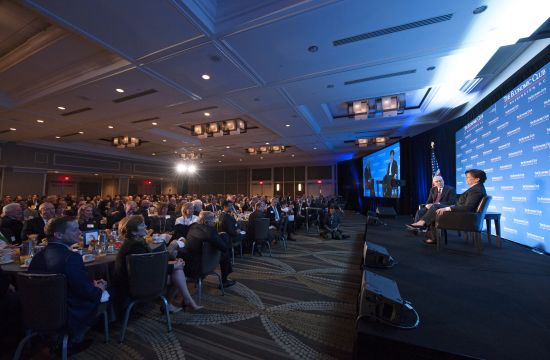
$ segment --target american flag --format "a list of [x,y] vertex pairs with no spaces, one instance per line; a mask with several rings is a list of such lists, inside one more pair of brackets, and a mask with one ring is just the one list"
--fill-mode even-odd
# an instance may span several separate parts
[[431,156],[432,174],[432,178],[435,176],[440,176],[440,169],[435,155],[435,151],[434,149],[435,145],[432,141],[431,146]]

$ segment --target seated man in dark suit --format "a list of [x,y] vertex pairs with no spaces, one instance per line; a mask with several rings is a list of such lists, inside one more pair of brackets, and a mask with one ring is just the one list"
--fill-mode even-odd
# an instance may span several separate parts
[[214,213],[206,211],[199,212],[199,218],[197,223],[193,223],[189,228],[185,242],[185,247],[180,251],[179,255],[185,260],[186,264],[184,270],[186,275],[190,277],[196,277],[200,271],[202,255],[202,246],[203,242],[209,242],[214,248],[219,249],[222,253],[220,260],[220,269],[224,288],[232,286],[236,283],[234,280],[228,279],[228,275],[232,272],[231,257],[231,243],[228,237],[220,237],[215,227],[216,221]]
[[8,241],[12,244],[17,245],[21,244],[21,234],[23,226],[22,220],[23,218],[23,212],[21,207],[19,203],[12,202],[6,205],[2,208],[2,213],[0,221],[0,231]]
[[[255,205],[255,210],[249,215],[248,220],[247,237],[246,246],[250,249],[255,239],[255,231],[254,224],[255,220],[259,219],[266,218],[265,211],[266,207],[264,201],[258,201]],[[256,251],[259,255],[263,254],[261,252],[260,245],[256,245]],[[270,233],[268,241],[271,242],[272,238]]]
[[212,197],[210,203],[205,206],[205,210],[208,211],[215,213],[222,210],[222,208],[217,203],[217,199],[216,197]]
[[[420,220],[410,225],[411,227],[421,228],[427,226],[431,226],[435,225],[436,215],[441,214],[447,211],[455,211],[472,212],[476,209],[483,197],[487,195],[483,184],[487,179],[486,174],[484,171],[476,169],[470,169],[465,172],[467,185],[469,185],[469,189],[464,192],[459,198],[456,204],[442,208],[436,209],[432,207],[426,213]],[[433,239],[428,239],[424,242],[431,245],[437,242]]]
[[55,217],[55,209],[54,205],[48,202],[43,202],[39,207],[39,216],[33,218],[26,221],[23,227],[21,236],[22,240],[27,240],[30,235],[36,235],[37,243],[40,244],[42,240],[46,237],[44,230],[45,225],[51,218]]
[[340,214],[337,210],[336,206],[330,205],[328,209],[328,213],[323,217],[321,236],[326,239],[337,239],[342,240],[342,233],[339,229],[340,222],[341,224]]
[[440,176],[434,176],[432,182],[432,187],[430,190],[428,198],[425,205],[418,210],[415,217],[415,222],[421,219],[425,214],[431,207],[435,207],[436,209],[448,206],[455,204],[456,200],[456,193],[454,188],[450,186],[444,185],[444,179]]
[[92,325],[98,314],[99,303],[108,301],[109,295],[106,289],[107,283],[103,280],[91,281],[86,271],[80,254],[71,250],[71,245],[77,243],[81,234],[77,221],[72,217],[63,216],[49,221],[45,229],[48,240],[48,244],[45,249],[35,255],[29,267],[29,272],[36,273],[59,274],[65,275],[67,282],[68,329],[70,337],[70,342],[74,345],[82,342],[87,331]]
[[222,206],[223,206],[223,210],[221,224],[221,231],[227,233],[232,244],[237,244],[243,241],[244,235],[242,234],[237,221],[231,213],[232,202],[228,200],[224,200]]

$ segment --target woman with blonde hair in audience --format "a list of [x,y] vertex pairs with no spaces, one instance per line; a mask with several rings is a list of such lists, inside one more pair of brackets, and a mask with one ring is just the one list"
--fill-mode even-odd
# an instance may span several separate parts
[[[131,215],[121,220],[118,227],[119,233],[124,242],[117,255],[115,263],[114,283],[115,289],[115,303],[119,306],[125,304],[129,295],[128,274],[126,264],[126,259],[127,255],[149,253],[152,251],[145,239],[147,233],[144,218],[140,215]],[[204,307],[197,305],[191,296],[187,287],[184,269],[185,262],[181,259],[177,258],[167,264],[168,270],[169,278],[182,295],[185,306],[193,310],[197,310]],[[170,312],[179,312],[182,308],[170,305]]]

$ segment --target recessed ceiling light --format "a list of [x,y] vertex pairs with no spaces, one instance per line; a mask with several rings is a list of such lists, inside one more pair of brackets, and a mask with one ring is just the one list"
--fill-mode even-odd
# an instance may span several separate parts
[[212,115],[208,112],[206,112],[203,114],[207,117],[211,116]]
[[284,125],[287,127],[288,127],[292,126],[289,124]]
[[221,156],[224,157],[226,155],[222,154]]
[[66,110],[66,108],[62,106],[61,106],[56,107],[60,110]]
[[120,93],[124,93],[124,90],[120,88],[118,88],[117,87],[116,92]]
[[177,152],[179,151],[174,151],[175,154],[179,153]]
[[210,78],[211,77],[207,74],[204,74],[201,76],[203,80],[209,80]]
[[84,134],[84,132],[82,131],[77,132],[80,134]]
[[267,142],[266,141],[265,145],[269,145],[271,143]]
[[94,176],[98,176],[98,174],[96,173],[94,173]]
[[226,149],[230,149],[230,146],[226,146]]
[[55,136],[56,139],[60,139],[62,137],[58,136]]
[[202,151],[202,148],[197,149],[200,151]]
[[317,150],[317,147],[313,147],[313,150]]
[[155,153],[150,154],[153,156],[154,156],[157,154]]
[[244,160],[241,158],[238,160],[241,162]]
[[157,122],[153,122],[151,123],[153,126],[157,126],[159,124]]
[[292,154],[291,157],[295,157],[295,154]]
[[223,161],[221,160],[217,161],[220,163]]
[[203,161],[201,161],[200,164],[203,164]]
[[167,142],[167,140],[166,139],[162,139],[162,142]]
[[37,119],[36,122],[40,123],[44,123],[44,120],[40,119]]
[[109,129],[113,129],[115,127],[111,125],[108,126]]
[[11,127],[8,129],[11,131],[15,131],[18,129]]
[[262,156],[259,158],[263,160],[265,158]]

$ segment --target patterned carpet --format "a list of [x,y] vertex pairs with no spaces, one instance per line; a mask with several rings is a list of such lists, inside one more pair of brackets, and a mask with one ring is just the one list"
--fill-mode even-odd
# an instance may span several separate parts
[[347,212],[341,229],[351,237],[345,240],[325,240],[314,234],[306,234],[303,228],[296,236],[297,242],[289,242],[288,252],[284,253],[281,244],[274,245],[273,256],[253,257],[246,253],[243,259],[237,257],[232,276],[239,283],[226,290],[226,296],[221,296],[214,278],[208,279],[203,292],[203,304],[207,309],[196,313],[179,312],[172,316],[173,331],[169,334],[158,306],[146,305],[139,307],[131,319],[124,344],[118,344],[119,327],[112,326],[110,343],[104,344],[102,332],[95,331],[90,334],[98,340],[85,352],[75,355],[74,359],[264,359],[350,359],[355,326],[356,298],[361,280],[360,263],[365,217]]

